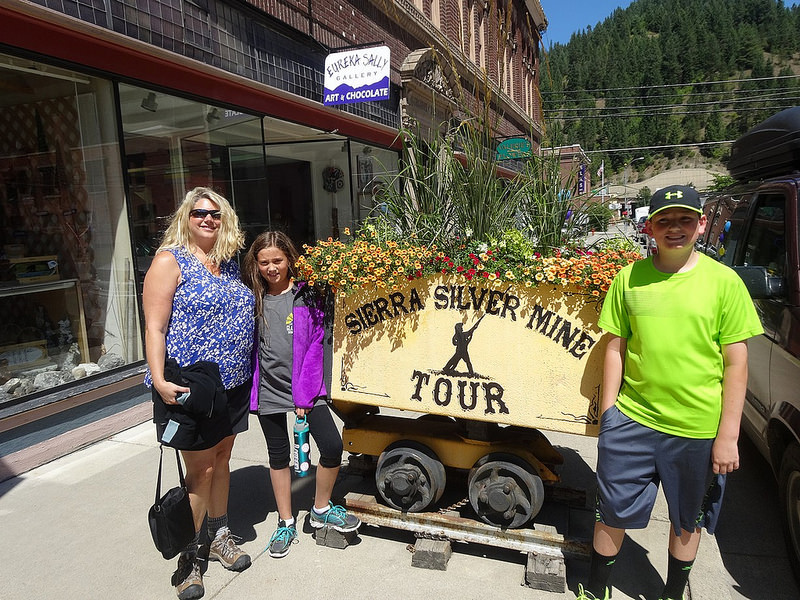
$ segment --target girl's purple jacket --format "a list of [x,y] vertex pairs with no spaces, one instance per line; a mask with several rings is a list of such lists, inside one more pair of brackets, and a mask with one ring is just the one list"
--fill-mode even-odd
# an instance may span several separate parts
[[[294,295],[293,304],[293,338],[292,395],[295,407],[309,409],[313,407],[316,399],[327,396],[323,375],[323,357],[324,315],[320,298],[311,287],[299,281],[292,291]],[[256,337],[253,349],[253,382],[250,398],[250,411],[257,411],[260,385],[260,363],[258,353],[258,325],[256,325]]]

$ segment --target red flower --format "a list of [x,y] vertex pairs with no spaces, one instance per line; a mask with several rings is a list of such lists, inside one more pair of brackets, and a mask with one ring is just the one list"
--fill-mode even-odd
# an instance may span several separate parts
[[458,266],[457,269],[458,272],[462,272],[464,271],[464,267],[462,266]]
[[482,272],[483,277],[487,278],[489,277],[489,273],[485,271]]

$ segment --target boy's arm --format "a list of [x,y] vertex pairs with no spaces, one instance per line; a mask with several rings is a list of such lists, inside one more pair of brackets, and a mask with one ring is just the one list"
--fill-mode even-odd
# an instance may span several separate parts
[[605,351],[600,408],[600,416],[609,408],[615,404],[622,382],[624,367],[624,360],[627,344],[627,338],[612,335]]
[[722,346],[724,366],[723,376],[722,409],[718,432],[712,448],[712,463],[714,474],[726,474],[739,468],[738,439],[747,383],[747,347],[746,340]]

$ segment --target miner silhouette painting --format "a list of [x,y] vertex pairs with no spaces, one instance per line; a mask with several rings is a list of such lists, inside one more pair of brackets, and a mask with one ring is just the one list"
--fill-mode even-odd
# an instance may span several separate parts
[[468,346],[472,339],[473,333],[478,326],[485,315],[482,315],[478,321],[468,330],[464,331],[464,324],[460,322],[456,323],[452,343],[456,347],[454,355],[450,359],[443,368],[443,373],[450,375],[457,375],[456,367],[463,360],[466,366],[468,375],[474,375],[474,371],[468,353]]

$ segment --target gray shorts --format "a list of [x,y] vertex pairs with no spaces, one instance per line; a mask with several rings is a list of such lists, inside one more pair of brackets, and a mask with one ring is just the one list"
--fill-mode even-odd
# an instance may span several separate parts
[[676,535],[680,535],[682,530],[692,532],[703,526],[711,534],[716,526],[725,485],[725,476],[712,474],[711,451],[714,440],[685,438],[659,432],[635,422],[613,406],[602,415],[598,440],[596,519],[613,528],[628,529],[641,529],[647,526],[656,498],[659,485],[663,486],[669,512],[669,518]]

